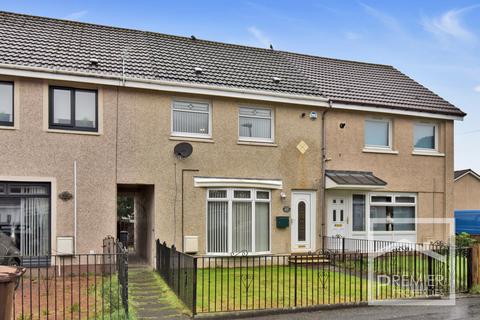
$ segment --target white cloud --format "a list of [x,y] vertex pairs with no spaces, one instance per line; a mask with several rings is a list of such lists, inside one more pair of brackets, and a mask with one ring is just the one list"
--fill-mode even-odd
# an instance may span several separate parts
[[475,87],[474,90],[475,91],[480,93],[480,85],[479,85]]
[[403,33],[403,29],[398,21],[393,17],[383,12],[363,3],[360,3],[360,4],[368,14],[376,19],[386,27],[398,33]]
[[252,26],[248,28],[248,30],[259,44],[260,44],[264,47],[269,47],[272,42],[271,41],[265,34],[264,32],[253,26]]
[[439,37],[444,38],[448,37],[458,39],[464,41],[473,41],[477,38],[473,33],[464,26],[462,22],[462,16],[469,11],[476,8],[480,7],[480,5],[476,5],[458,9],[451,10],[446,12],[440,16],[431,18],[425,17],[422,19],[422,23],[425,29],[430,32]]
[[77,20],[87,15],[88,11],[86,10],[81,10],[83,11],[79,11],[71,13],[64,17],[64,19],[69,20]]
[[348,40],[357,40],[362,38],[362,35],[358,33],[349,31],[348,31],[344,33],[345,38]]

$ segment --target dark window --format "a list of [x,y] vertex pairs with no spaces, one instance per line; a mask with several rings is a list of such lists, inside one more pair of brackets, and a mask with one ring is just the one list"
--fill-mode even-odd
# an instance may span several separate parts
[[9,82],[0,82],[0,126],[14,126],[14,93],[13,87],[14,87],[13,83]]
[[305,202],[301,201],[298,205],[298,233],[298,241],[305,241],[306,239],[306,206]]
[[96,90],[91,90],[57,87],[50,87],[50,112],[49,127],[53,129],[88,131],[98,132],[98,96]]
[[365,231],[365,195],[353,195],[353,209],[352,207],[353,215],[353,231]]

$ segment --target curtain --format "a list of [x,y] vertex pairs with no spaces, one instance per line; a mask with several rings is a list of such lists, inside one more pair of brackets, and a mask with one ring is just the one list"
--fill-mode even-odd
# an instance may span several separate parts
[[269,224],[270,226],[269,215],[270,215],[269,210],[269,203],[263,202],[257,202],[255,205],[255,247],[256,252],[269,251],[269,245],[270,231]]
[[213,253],[224,253],[228,252],[228,202],[208,202],[207,231],[207,238],[208,252]]
[[208,134],[208,123],[209,117],[208,113],[199,113],[178,111],[174,111],[173,118],[173,130],[176,132],[181,132],[201,134]]
[[251,253],[252,249],[252,202],[233,202],[232,207],[233,208],[232,215],[232,251],[235,252],[246,250]]

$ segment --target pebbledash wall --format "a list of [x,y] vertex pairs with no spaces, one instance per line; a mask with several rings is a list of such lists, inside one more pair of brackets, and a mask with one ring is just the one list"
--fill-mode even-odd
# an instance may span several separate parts
[[[156,238],[182,246],[182,236],[199,236],[199,253],[206,253],[206,189],[194,187],[193,176],[274,179],[282,179],[283,189],[271,191],[271,252],[276,253],[291,252],[291,229],[276,229],[274,217],[285,214],[281,208],[290,205],[292,190],[316,190],[316,248],[320,248],[322,229],[322,163],[321,148],[322,134],[321,121],[301,116],[314,111],[320,113],[323,109],[307,106],[181,94],[148,90],[54,82],[28,78],[0,78],[15,81],[15,106],[17,123],[14,129],[0,130],[0,176],[4,179],[52,181],[52,252],[56,251],[56,236],[74,236],[73,215],[73,201],[61,201],[57,194],[63,191],[73,192],[73,162],[77,161],[77,252],[101,251],[101,241],[106,235],[116,235],[116,206],[117,184],[154,185],[154,224],[151,231]],[[389,184],[384,191],[417,193],[417,217],[452,217],[453,210],[453,121],[436,119],[439,126],[439,153],[445,156],[424,156],[412,154],[413,124],[421,119],[407,116],[349,111],[330,110],[326,115],[328,169],[371,171]],[[99,134],[86,134],[48,130],[48,86],[52,84],[99,89]],[[206,140],[171,138],[171,105],[174,98],[199,99],[210,101],[212,109],[212,138]],[[243,106],[271,107],[274,112],[275,140],[273,144],[239,143],[238,138],[238,109]],[[364,153],[364,119],[376,116],[393,119],[393,148],[398,154]],[[417,242],[445,238],[445,230],[429,226],[420,226],[417,231]],[[182,161],[173,156],[173,147],[182,140],[193,144],[193,154]],[[181,192],[182,169],[195,169],[199,172],[185,172],[183,220]],[[309,146],[303,155],[296,147],[302,140]],[[341,122],[347,125],[342,129],[338,126]],[[281,198],[280,193],[285,192],[286,198]]]

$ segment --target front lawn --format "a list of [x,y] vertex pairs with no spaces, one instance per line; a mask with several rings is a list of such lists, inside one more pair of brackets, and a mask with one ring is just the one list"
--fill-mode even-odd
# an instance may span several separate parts
[[[365,274],[361,275],[350,270],[336,268],[325,264],[307,265],[267,265],[252,267],[238,267],[233,268],[221,267],[199,268],[197,272],[197,312],[208,312],[259,309],[284,308],[328,304],[354,303],[368,300],[368,278]],[[405,290],[397,287],[375,283],[371,283],[378,299],[400,298],[409,295]]]

